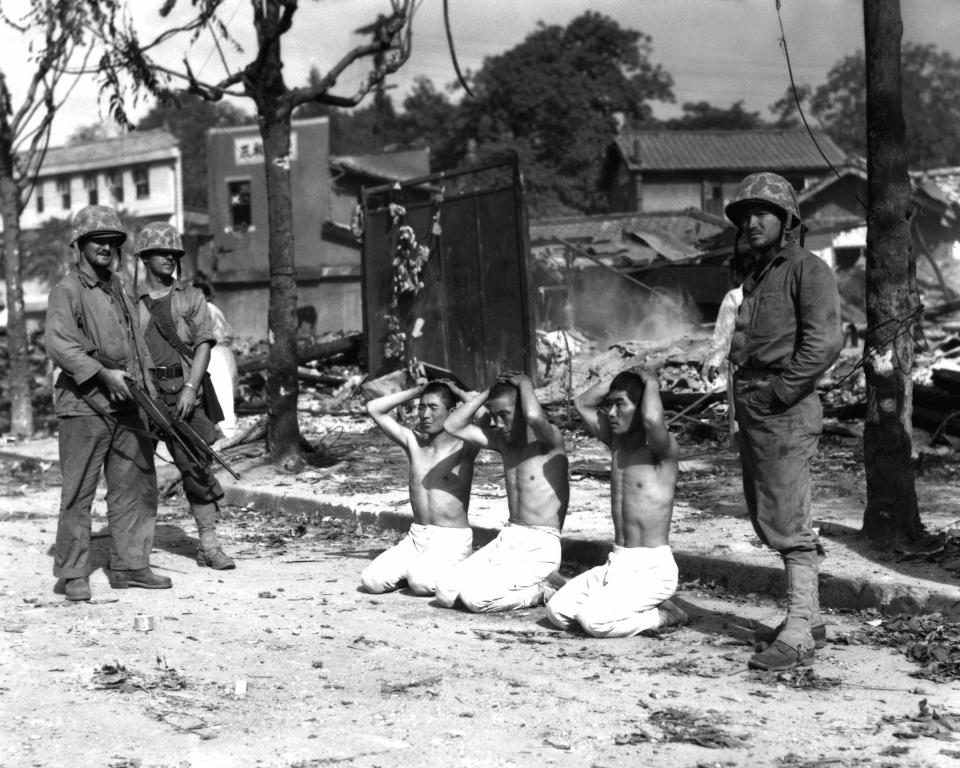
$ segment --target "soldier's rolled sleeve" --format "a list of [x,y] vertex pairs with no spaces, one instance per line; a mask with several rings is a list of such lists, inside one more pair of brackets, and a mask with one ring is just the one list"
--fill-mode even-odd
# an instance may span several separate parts
[[791,405],[813,389],[816,381],[833,363],[839,354],[842,344],[842,333],[840,315],[840,300],[836,278],[831,268],[819,258],[812,256],[801,261],[795,274],[794,297],[798,311],[798,342],[789,363],[772,383],[773,392],[784,404]]
[[73,306],[70,293],[59,284],[50,292],[46,316],[44,337],[47,353],[54,362],[71,376],[79,386],[97,375],[104,366],[88,354],[92,351],[89,342],[77,326],[76,318],[79,308]]
[[217,343],[213,320],[207,307],[205,298],[200,290],[194,290],[189,293],[189,308],[190,320],[189,325],[193,331],[194,337],[190,342],[195,348],[204,343],[210,343],[211,347]]

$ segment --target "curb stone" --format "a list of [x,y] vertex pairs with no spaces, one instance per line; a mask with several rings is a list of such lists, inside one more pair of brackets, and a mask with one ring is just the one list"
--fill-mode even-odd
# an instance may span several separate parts
[[[852,610],[875,609],[889,614],[906,613],[924,614],[938,612],[950,617],[960,617],[960,589],[923,588],[899,583],[888,577],[872,579],[851,578],[824,573],[820,576],[820,598],[822,607]],[[383,529],[406,532],[412,521],[412,515],[404,512],[357,510],[346,496],[335,501],[289,495],[225,484],[224,504],[242,507],[253,507],[266,512],[285,512],[289,514],[323,514],[346,522],[377,526]],[[782,569],[735,559],[674,550],[682,582],[696,581],[715,584],[737,594],[756,594],[779,598],[784,594]],[[562,536],[563,559],[589,567],[603,564],[612,548],[611,542],[588,538]],[[482,546],[497,536],[499,528],[473,526],[475,545]]]

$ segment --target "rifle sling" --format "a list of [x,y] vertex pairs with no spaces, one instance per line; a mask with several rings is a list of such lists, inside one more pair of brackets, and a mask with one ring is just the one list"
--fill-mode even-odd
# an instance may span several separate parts
[[[194,348],[185,341],[177,332],[171,313],[162,311],[161,306],[162,302],[145,295],[144,300],[159,333],[174,349],[192,364],[194,359]],[[208,372],[205,371],[201,383],[204,402],[204,410],[208,418],[215,424],[223,420],[224,415]]]

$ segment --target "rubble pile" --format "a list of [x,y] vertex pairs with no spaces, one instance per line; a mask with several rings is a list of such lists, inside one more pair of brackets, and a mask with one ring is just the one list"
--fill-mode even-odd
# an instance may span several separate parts
[[[335,333],[298,345],[300,391],[301,397],[300,408],[312,414],[331,413],[356,413],[363,411],[363,402],[358,388],[367,376],[359,364],[360,334]],[[237,350],[239,378],[236,410],[238,414],[265,414],[267,410],[266,373],[268,346],[265,340]]]

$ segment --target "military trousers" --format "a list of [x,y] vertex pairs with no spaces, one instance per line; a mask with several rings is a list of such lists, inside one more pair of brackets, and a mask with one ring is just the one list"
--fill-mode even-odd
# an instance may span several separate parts
[[770,392],[770,399],[752,387],[758,379],[772,379],[775,373],[752,375],[738,372],[734,388],[734,400],[737,421],[740,427],[739,442],[745,500],[751,521],[758,536],[765,544],[782,553],[793,551],[823,551],[818,538],[812,527],[810,462],[815,453],[822,428],[822,407],[816,391],[810,393],[787,407]]
[[[207,504],[215,502],[223,498],[224,492],[211,467],[200,467],[180,445],[172,441],[167,441],[167,447],[174,462],[181,474],[185,496],[191,505]],[[204,401],[199,397],[196,405],[187,422],[193,429],[208,445],[212,445],[218,437],[217,429],[204,412]],[[170,410],[175,412],[180,390],[182,389],[182,379],[176,379],[170,384],[170,380],[163,382],[169,386],[166,392],[163,387],[157,386],[164,401]]]
[[59,424],[59,450],[62,479],[61,501],[54,555],[54,576],[67,579],[88,576],[90,571],[91,512],[102,468],[106,483],[107,516],[111,539],[109,568],[119,570],[132,570],[148,567],[154,538],[158,496],[151,439],[130,429],[142,430],[143,426],[136,410],[116,415],[116,420],[96,415],[63,417]]

